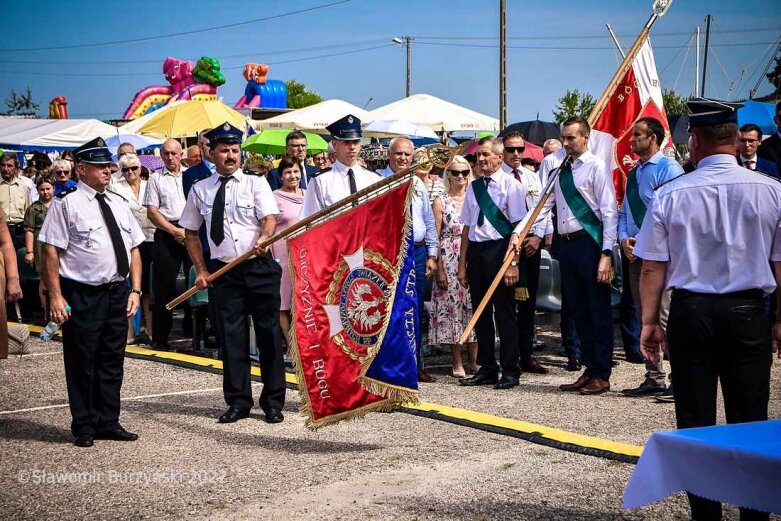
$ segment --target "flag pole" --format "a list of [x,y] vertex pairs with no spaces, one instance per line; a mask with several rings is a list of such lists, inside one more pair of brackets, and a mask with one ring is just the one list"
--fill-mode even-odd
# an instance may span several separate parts
[[[588,119],[589,125],[593,125],[603,110],[626,71],[631,65],[640,48],[647,38],[651,28],[658,18],[664,15],[671,4],[673,0],[654,0],[652,14],[630,49],[627,53],[618,69],[592,111]],[[518,249],[506,254],[503,263],[481,301],[474,311],[472,318],[463,331],[459,339],[459,343],[465,343],[502,279],[512,260],[518,255],[518,250],[522,249],[522,243],[551,193],[553,189],[554,176],[551,176],[536,206],[531,212],[531,216],[520,234]]]
[[588,118],[588,122],[592,127],[601,114],[621,79],[632,64],[641,47],[648,37],[651,28],[658,19],[664,15],[672,3],[672,0],[654,0],[653,4],[652,13],[650,17],[616,71],[613,77],[597,102]]

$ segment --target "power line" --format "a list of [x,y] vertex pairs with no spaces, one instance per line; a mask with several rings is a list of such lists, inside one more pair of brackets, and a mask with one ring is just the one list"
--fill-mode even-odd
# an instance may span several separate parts
[[155,36],[95,43],[68,45],[63,45],[52,47],[24,48],[0,49],[0,52],[22,52],[52,50],[84,48],[123,44],[156,40],[168,38],[201,33],[247,25],[265,21],[273,20],[326,8],[350,2],[351,0],[339,0],[334,2],[271,16],[207,28]]
[[[614,47],[585,47],[581,46],[577,47],[562,47],[540,46],[507,46],[507,48],[516,49],[539,50],[611,50]],[[498,48],[498,45],[476,44],[445,43],[429,42],[416,42],[417,44],[422,45],[456,47],[485,48]],[[752,46],[767,45],[773,42],[755,42],[751,43],[740,43],[713,45],[709,47],[723,47]],[[660,46],[654,45],[654,49],[679,49],[681,46]]]
[[[303,48],[271,51],[260,51],[249,53],[221,56],[218,58],[221,60],[235,58],[243,58],[255,56],[264,56],[286,54],[318,50],[334,49],[344,47],[351,47],[371,44],[388,41],[388,38],[366,40]],[[161,59],[151,60],[127,60],[123,59],[99,61],[61,61],[43,60],[39,61],[35,60],[4,60],[0,59],[0,64],[19,64],[54,65],[115,65],[138,64],[146,64],[148,63],[159,64],[163,63]],[[190,61],[196,61],[200,58],[185,58]]]
[[[605,39],[605,34],[593,35],[574,35],[564,36],[560,35],[508,37],[507,40],[570,40],[593,39]],[[415,36],[416,40],[498,40],[497,36]],[[764,28],[741,29],[725,30],[719,32],[724,33],[742,33],[749,32],[753,33],[765,31],[780,31],[781,27],[766,27]],[[686,32],[681,32],[659,33],[655,32],[651,34],[654,38],[659,37],[686,36],[692,33]],[[632,38],[636,37],[636,34],[616,35],[619,37]]]
[[[90,77],[132,77],[155,76],[160,76],[160,73],[77,73],[58,72],[49,73],[34,71],[8,71],[0,70],[0,74],[13,75],[45,76]],[[334,57],[370,51],[395,46],[391,43],[360,49],[328,54],[307,57],[268,63],[268,65],[279,65]],[[220,69],[225,71],[230,70],[243,69],[243,66],[228,67]]]

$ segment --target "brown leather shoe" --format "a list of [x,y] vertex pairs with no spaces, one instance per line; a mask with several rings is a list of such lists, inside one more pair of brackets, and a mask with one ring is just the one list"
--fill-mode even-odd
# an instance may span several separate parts
[[563,391],[571,391],[569,392],[579,391],[586,386],[591,382],[591,378],[585,375],[584,372],[573,384],[564,384],[559,386],[559,389]]
[[548,369],[544,367],[539,363],[535,357],[531,356],[521,360],[520,365],[521,370],[524,372],[536,374],[548,374]]
[[585,395],[594,395],[603,393],[610,390],[610,385],[609,381],[604,380],[597,378],[593,378],[589,383],[580,390],[580,394]]
[[426,371],[422,369],[418,371],[418,381],[424,383],[431,383],[436,382],[436,378]]

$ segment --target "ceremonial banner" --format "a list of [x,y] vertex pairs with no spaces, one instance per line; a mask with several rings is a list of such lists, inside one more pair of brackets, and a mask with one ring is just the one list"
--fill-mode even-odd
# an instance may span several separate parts
[[645,39],[632,64],[623,77],[594,124],[589,141],[589,149],[604,160],[613,173],[613,177],[618,205],[622,203],[627,175],[637,160],[637,156],[632,153],[629,142],[635,122],[642,117],[653,117],[661,122],[665,129],[666,139],[662,145],[665,155],[674,156],[674,149],[662,97],[662,92],[649,39]]
[[360,417],[373,410],[388,409],[401,402],[417,402],[417,368],[415,358],[415,329],[418,323],[410,210],[410,183],[406,183],[316,226],[288,241],[289,252],[294,288],[292,311],[294,324],[292,333],[302,406],[308,428],[314,429],[346,419]]

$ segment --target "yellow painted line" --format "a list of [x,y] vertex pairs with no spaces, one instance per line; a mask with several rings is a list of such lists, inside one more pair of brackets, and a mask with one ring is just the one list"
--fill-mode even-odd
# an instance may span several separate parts
[[[551,441],[637,458],[641,455],[643,447],[576,433],[560,429],[509,418],[428,402],[423,402],[417,405],[403,405],[404,408],[415,411],[436,413],[455,420],[462,420],[489,427],[494,427],[525,434],[537,435]],[[165,360],[184,363],[195,366],[223,370],[223,362],[219,360],[173,352],[158,351],[136,346],[127,346],[126,352],[134,355],[141,356],[148,360]],[[297,376],[286,372],[286,383],[298,386]],[[256,377],[260,377],[260,369],[252,365],[251,374]],[[38,326],[30,326],[30,331],[38,333],[43,329]]]

